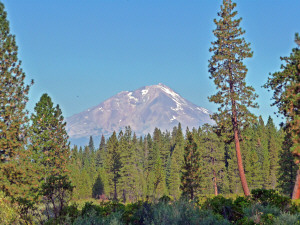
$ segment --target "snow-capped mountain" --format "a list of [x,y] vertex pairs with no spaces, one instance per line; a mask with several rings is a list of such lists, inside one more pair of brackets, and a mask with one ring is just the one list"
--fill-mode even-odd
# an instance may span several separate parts
[[130,126],[137,135],[145,135],[153,132],[155,127],[159,128],[163,131],[167,130],[171,131],[173,127],[181,123],[183,130],[187,126],[190,128],[199,126],[205,123],[213,123],[209,116],[210,112],[206,109],[198,106],[185,99],[168,87],[160,83],[157,85],[148,86],[132,91],[123,91],[101,103],[80,113],[74,115],[66,119],[67,123],[67,131],[73,144],[82,140],[88,140],[89,136],[98,137],[102,135],[106,136],[110,135],[114,131],[118,131],[122,129],[126,126]]

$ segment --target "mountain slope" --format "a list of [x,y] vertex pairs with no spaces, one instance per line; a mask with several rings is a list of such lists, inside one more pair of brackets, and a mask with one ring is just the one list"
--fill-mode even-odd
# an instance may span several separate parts
[[147,86],[130,92],[126,91],[121,92],[98,105],[80,113],[74,115],[66,119],[67,123],[67,130],[72,142],[76,142],[76,139],[87,139],[90,135],[94,136],[109,136],[114,130],[117,131],[129,125],[137,135],[144,135],[152,132],[156,126],[162,130],[170,130],[180,122],[183,128],[187,127],[198,127],[205,123],[213,123],[209,116],[209,112],[206,108],[199,107],[185,99],[168,87],[160,83],[157,85]]

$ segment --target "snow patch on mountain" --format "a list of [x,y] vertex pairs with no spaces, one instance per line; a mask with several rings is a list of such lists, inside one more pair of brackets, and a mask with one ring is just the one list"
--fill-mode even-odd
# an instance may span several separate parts
[[177,98],[178,98],[179,95],[174,92],[171,90],[161,85],[158,85],[158,87],[168,94],[170,94],[172,97]]
[[177,118],[173,115],[173,116],[170,120],[171,122]]
[[134,93],[130,92],[126,95],[130,98],[129,99],[133,100],[137,102],[139,100],[135,97],[131,95]]
[[172,90],[171,89],[166,87],[160,83],[159,85],[158,83],[158,87],[167,94],[171,96],[172,100],[176,103],[176,108],[172,107],[170,108],[175,111],[183,110],[182,104],[183,105],[187,104],[186,103],[185,100]]
[[207,109],[200,107],[198,107],[196,108],[206,114],[209,114],[209,111]]
[[145,89],[141,91],[142,95],[143,96],[144,96],[150,91],[147,89]]

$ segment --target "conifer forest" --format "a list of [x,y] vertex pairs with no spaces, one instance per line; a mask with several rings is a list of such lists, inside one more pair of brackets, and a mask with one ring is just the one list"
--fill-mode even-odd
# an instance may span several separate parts
[[18,48],[15,37],[11,32],[4,4],[0,4],[0,224],[209,224],[300,224],[300,113],[300,37],[296,32],[294,48],[289,50],[290,54],[281,58],[282,65],[278,65],[277,72],[267,75],[264,87],[274,95],[268,104],[275,106],[284,121],[280,126],[276,126],[271,116],[265,121],[258,115],[253,114],[251,108],[258,108],[256,90],[246,82],[247,68],[243,60],[252,57],[253,53],[249,43],[243,36],[245,32],[240,25],[241,18],[237,17],[236,4],[230,0],[223,0],[215,21],[214,38],[207,52],[212,53],[207,66],[211,81],[215,87],[215,93],[207,98],[218,106],[218,111],[210,115],[216,124],[196,127],[183,127],[180,123],[171,130],[154,129],[153,133],[143,136],[137,136],[129,125],[121,131],[114,131],[110,136],[102,137],[100,143],[95,143],[91,135],[88,146],[78,146],[70,144],[66,130],[66,123],[60,107],[46,93],[41,96],[31,114],[26,109],[29,91],[34,82],[26,84],[21,62],[18,57]]

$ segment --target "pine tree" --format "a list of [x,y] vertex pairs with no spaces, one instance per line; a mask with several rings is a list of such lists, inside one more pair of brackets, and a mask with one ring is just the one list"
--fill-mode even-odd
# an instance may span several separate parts
[[107,193],[108,194],[116,200],[118,199],[118,192],[117,188],[119,185],[120,174],[121,164],[121,157],[119,147],[119,142],[116,135],[116,132],[113,132],[112,136],[108,139],[107,148],[107,155],[105,161],[105,170],[108,182],[108,186],[106,187]]
[[261,175],[261,168],[259,163],[259,159],[255,150],[253,149],[250,150],[249,159],[249,167],[248,178],[247,178],[249,181],[249,185],[251,189],[255,189],[262,188],[262,183],[263,178]]
[[291,148],[293,144],[291,139],[291,135],[290,133],[286,133],[283,143],[281,152],[280,153],[279,160],[278,187],[281,189],[282,193],[288,196],[292,197],[291,193],[292,194],[295,183],[295,178],[297,174],[297,169],[298,167],[294,161],[294,158],[290,149]]
[[84,146],[82,156],[82,167],[89,167],[91,159],[91,154],[89,146]]
[[181,186],[182,194],[188,196],[192,201],[195,197],[195,196],[199,190],[201,180],[200,173],[200,155],[198,150],[197,145],[191,132],[187,131],[187,142],[185,146],[184,153],[184,161],[182,171],[183,171],[181,179]]
[[74,188],[67,174],[70,156],[70,150],[67,133],[65,128],[66,124],[62,115],[62,113],[58,105],[54,107],[51,99],[47,94],[43,94],[34,109],[34,112],[31,117],[32,124],[30,128],[30,144],[29,148],[33,154],[32,155],[32,162],[38,169],[40,185],[38,187],[38,192],[43,198],[41,203],[45,205],[46,213],[49,219],[50,215],[49,206],[54,210],[54,217],[56,218],[61,215],[61,214],[71,197]]
[[250,195],[244,171],[240,147],[240,131],[250,123],[256,117],[248,111],[248,107],[258,107],[254,101],[257,96],[254,92],[254,88],[246,85],[245,79],[247,71],[247,67],[243,64],[243,60],[246,58],[252,57],[253,53],[251,51],[249,42],[247,44],[242,36],[245,32],[239,26],[242,18],[234,19],[238,12],[233,11],[237,4],[231,2],[231,0],[223,0],[223,4],[219,13],[220,19],[214,21],[217,26],[213,33],[217,37],[216,41],[212,42],[212,47],[209,51],[214,53],[209,63],[210,78],[213,79],[216,86],[219,91],[214,95],[209,98],[209,100],[220,105],[218,109],[219,113],[215,113],[212,117],[216,122],[220,131],[224,134],[230,134],[230,139],[234,139],[238,166],[241,181],[245,195]]
[[134,156],[133,154],[135,161],[135,166],[136,172],[135,170],[134,174],[136,177],[136,183],[133,185],[135,186],[134,188],[136,193],[136,197],[137,197],[136,201],[140,199],[144,199],[145,197],[146,192],[144,192],[144,191],[146,187],[145,181],[146,182],[145,178],[144,163],[145,157],[144,159],[143,144],[143,138],[141,137],[138,139],[135,133],[133,133],[132,141],[132,145]]
[[175,154],[176,160],[178,164],[179,168],[181,168],[182,167],[184,151],[184,137],[182,131],[181,124],[179,123],[177,128],[176,131],[174,147],[173,154]]
[[79,199],[81,196],[79,192],[80,187],[81,183],[81,168],[82,170],[81,164],[82,166],[81,159],[81,155],[79,151],[78,152],[78,148],[76,145],[72,148],[71,153],[71,158],[70,162],[68,166],[68,171],[70,171],[69,176],[70,174],[70,179],[73,185],[75,186],[73,194],[73,198],[75,199]]
[[120,190],[122,190],[123,202],[124,200],[125,203],[128,198],[131,202],[137,196],[136,183],[138,182],[137,159],[135,149],[136,151],[136,143],[133,143],[131,135],[132,132],[130,127],[125,127],[125,131],[124,135],[120,138],[119,144],[119,148],[121,153],[121,162],[122,166],[120,170]]
[[104,193],[104,185],[102,180],[100,176],[101,175],[98,175],[96,180],[93,186],[92,191],[92,197],[97,199],[98,198]]
[[44,177],[51,175],[62,175],[66,173],[66,169],[70,154],[70,150],[69,146],[68,137],[65,127],[67,127],[58,104],[55,108],[51,99],[47,94],[43,94],[38,102],[35,107],[31,118],[32,124],[30,128],[30,143],[31,141],[30,147],[33,153],[33,160],[37,165],[41,166],[42,173]]
[[95,159],[96,167],[99,168],[103,166],[104,158],[105,160],[106,149],[106,145],[104,136],[102,135],[99,148],[96,153]]
[[89,144],[88,146],[90,151],[92,155],[94,154],[95,150],[93,139],[92,135],[91,137],[90,135]]
[[25,148],[27,137],[28,139],[28,113],[25,109],[28,99],[29,85],[25,85],[25,74],[21,67],[21,61],[18,60],[18,48],[16,44],[15,36],[10,33],[9,21],[7,19],[7,14],[2,3],[0,3],[0,189],[13,200],[22,200],[19,203],[29,202],[34,203],[36,197],[31,191],[32,187],[35,183],[36,178],[31,163],[30,158],[31,154],[29,150]]
[[180,196],[181,192],[180,188],[181,182],[181,168],[176,156],[176,151],[175,149],[171,157],[170,164],[170,173],[168,179],[168,184],[169,194],[175,198],[173,199],[178,199]]
[[164,170],[162,157],[158,148],[155,144],[154,146],[154,151],[153,149],[154,154],[153,163],[150,173],[151,181],[151,189],[150,189],[152,193],[151,194],[154,199],[155,199],[159,198],[167,193],[166,188],[166,181],[165,170]]
[[[295,158],[296,164],[300,165],[300,94],[300,47],[300,38],[297,33],[295,36],[295,41],[298,46],[292,50],[292,52],[289,57],[281,57],[281,60],[284,61],[284,65],[281,65],[281,71],[273,73],[268,79],[268,80],[264,87],[270,89],[274,91],[273,97],[274,103],[273,101],[272,106],[278,106],[278,112],[283,115],[286,119],[285,129],[291,134],[291,138],[293,143],[291,150]],[[300,199],[300,169],[298,169],[295,185],[293,193],[293,199]]]
[[162,146],[162,140],[163,138],[160,129],[156,128],[155,129],[153,135],[153,140],[149,134],[146,139],[147,140],[147,144],[148,154],[146,166],[146,173],[147,193],[147,197],[152,197],[150,198],[156,199],[158,198],[167,192],[166,189],[166,172],[164,169],[164,158],[161,153],[162,153],[160,150]]
[[271,183],[270,180],[270,172],[269,174],[270,168],[270,157],[268,147],[268,140],[266,128],[264,124],[264,122],[261,116],[259,116],[259,119],[254,132],[255,132],[256,136],[256,144],[255,142],[256,153],[258,157],[258,163],[260,164],[261,176],[263,178],[262,185],[263,188],[268,189],[270,188],[269,184]]
[[221,183],[221,176],[225,167],[224,150],[224,145],[217,136],[212,130],[212,127],[206,124],[201,128],[200,141],[200,145],[202,150],[201,157],[203,159],[204,163],[202,170],[207,172],[205,173],[201,172],[206,179],[208,180],[206,190],[207,188],[207,193],[213,193],[209,190],[215,190],[212,192],[216,195],[219,195],[218,187]]
[[26,133],[26,125],[28,121],[27,112],[25,111],[25,107],[28,100],[28,96],[29,86],[24,84],[25,74],[21,68],[21,61],[18,60],[18,48],[15,41],[15,36],[10,33],[9,23],[7,19],[7,14],[4,10],[4,5],[0,2],[0,22],[1,26],[0,31],[0,80],[1,78],[0,87],[0,138],[0,157],[1,163],[8,162],[16,156],[19,150],[24,147],[26,139],[25,137]]
[[280,147],[281,147],[279,143],[282,142],[282,141],[278,134],[275,126],[271,117],[269,117],[266,125],[268,137],[268,148],[270,159],[270,168],[269,172],[270,182],[270,188],[275,189],[277,185],[277,181],[278,167],[279,167],[278,162],[279,153]]
[[180,187],[181,183],[181,175],[182,171],[181,170],[183,162],[184,148],[184,137],[182,131],[181,124],[179,123],[177,128],[176,125],[173,129],[171,139],[168,141],[170,142],[169,147],[169,154],[166,172],[167,185],[169,190],[169,194],[175,198],[176,199],[178,199],[181,193]]

